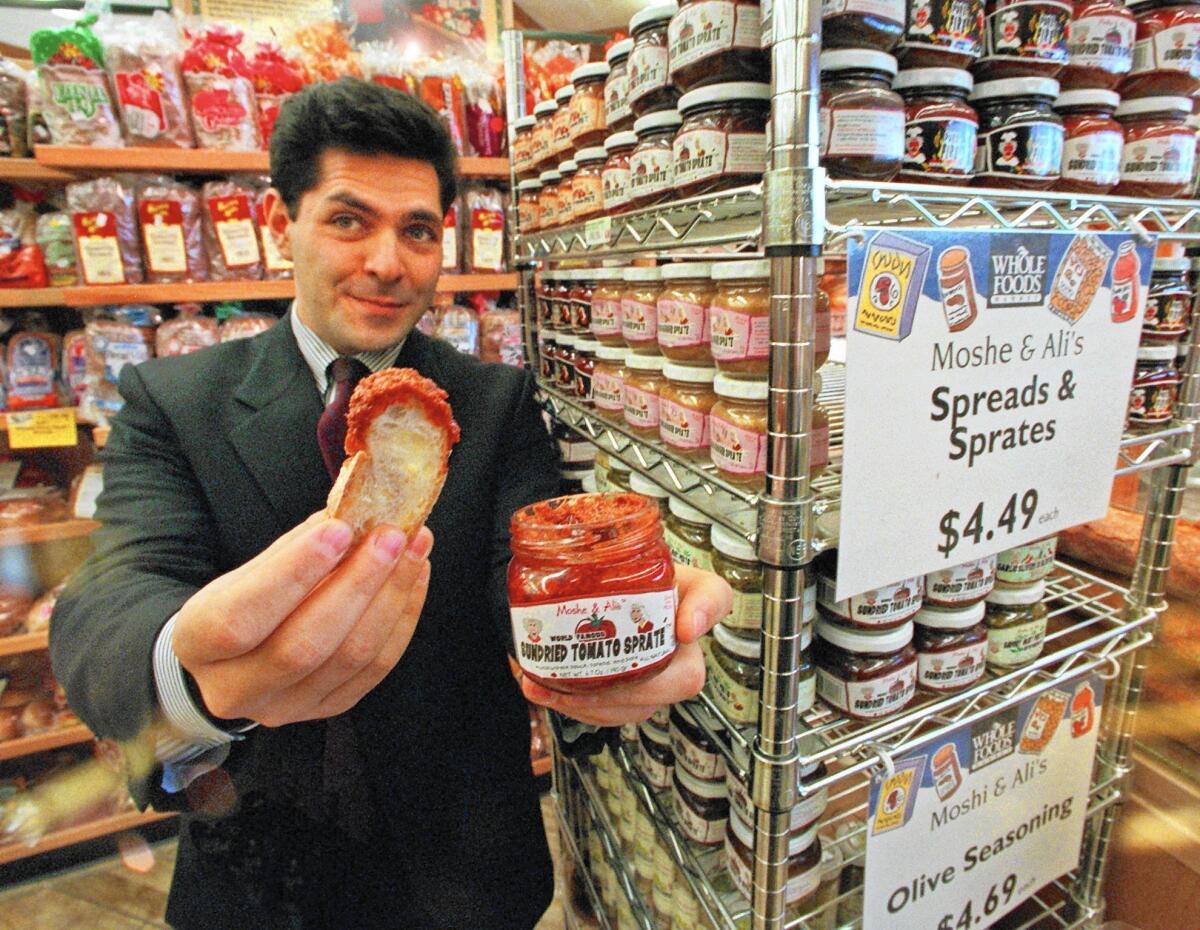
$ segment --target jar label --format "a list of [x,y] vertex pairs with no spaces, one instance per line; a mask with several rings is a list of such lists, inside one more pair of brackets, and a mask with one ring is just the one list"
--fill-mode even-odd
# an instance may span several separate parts
[[673,722],[670,728],[671,744],[676,764],[697,778],[707,781],[713,781],[724,777],[725,773],[724,758],[717,752],[708,752],[691,741]]
[[1178,336],[1186,333],[1191,304],[1190,294],[1182,290],[1165,291],[1152,289],[1149,294],[1143,324],[1143,332],[1161,336]]
[[1062,178],[1093,185],[1112,187],[1120,180],[1121,161],[1124,138],[1123,133],[1115,131],[1102,131],[1064,140],[1062,167]]
[[713,820],[705,820],[682,799],[678,788],[672,780],[673,807],[677,822],[683,833],[690,840],[700,845],[713,846],[723,843],[728,816]]
[[539,197],[538,205],[540,217],[544,225],[549,226],[556,223],[560,204],[560,199],[556,193],[547,193],[543,192]]
[[734,49],[759,49],[761,35],[760,9],[746,4],[737,4],[731,0],[702,0],[684,7],[671,20],[668,29],[668,40],[671,74],[711,56]]
[[710,325],[710,340],[713,357],[718,361],[733,361],[767,359],[769,352],[769,318],[765,315],[750,315],[714,304],[711,308]]
[[668,526],[664,526],[664,539],[675,563],[698,568],[708,571],[712,571],[712,560],[709,550],[696,545],[678,535]]
[[646,749],[645,742],[641,740],[639,748],[639,759],[643,773],[654,788],[660,790],[668,788],[672,783],[673,766],[669,763],[657,759]]
[[1002,629],[988,629],[987,661],[992,664],[1005,667],[1019,666],[1037,658],[1043,650],[1048,619],[1043,615],[1037,619]]
[[950,0],[946,3],[933,0],[913,0],[908,5],[907,27],[901,47],[910,46],[933,48],[975,58],[982,53],[984,10],[983,0]]
[[1026,545],[1003,551],[997,556],[996,579],[1000,582],[1013,585],[1027,584],[1042,579],[1051,571],[1055,557],[1058,537],[1050,537]]
[[1125,142],[1120,173],[1123,181],[1132,181],[1174,185],[1185,185],[1190,182],[1195,159],[1196,136],[1182,129],[1178,134]]
[[1163,29],[1150,37],[1138,40],[1134,47],[1131,73],[1138,74],[1156,71],[1182,71],[1194,78],[1200,78],[1200,23],[1193,22]]
[[712,460],[719,470],[739,475],[765,474],[767,441],[766,435],[736,425],[720,417],[710,415],[710,451]]
[[929,690],[950,691],[972,684],[983,676],[988,645],[986,639],[946,652],[923,652],[918,654],[918,683]]
[[[828,803],[828,790],[823,788],[817,792],[799,799],[792,807],[790,818],[790,830],[794,832],[800,831],[810,826],[825,813]],[[753,807],[747,790],[732,774],[728,773],[725,781],[729,797],[731,810],[741,813],[743,821],[753,823],[755,818]],[[814,682],[815,691],[815,676],[810,676],[810,680]]]
[[908,579],[859,594],[840,601],[835,598],[836,580],[821,573],[817,580],[817,602],[829,612],[855,625],[866,627],[893,625],[909,618],[919,610],[922,604],[924,589],[924,578]]
[[593,373],[592,384],[592,399],[595,406],[599,409],[611,412],[618,412],[623,411],[623,383],[621,379],[607,372],[598,371]]
[[821,107],[821,127],[820,150],[822,157],[866,157],[899,162],[904,155],[905,115],[903,109],[865,108],[835,108]]
[[763,594],[759,592],[746,593],[733,589],[733,596],[731,613],[721,620],[724,625],[730,628],[742,630],[757,630],[761,629],[763,617]]
[[657,146],[635,152],[630,158],[629,199],[649,197],[670,189],[673,183],[673,153],[671,148]]
[[592,391],[593,373],[585,371],[578,365],[575,370],[575,393],[580,398],[588,401],[592,400]]
[[1112,74],[1125,74],[1132,67],[1136,22],[1127,17],[1101,14],[1081,17],[1068,24],[1067,39],[1070,66],[1100,70]]
[[799,713],[805,713],[813,707],[816,701],[816,673],[804,676],[800,679],[797,689],[797,709]]
[[627,423],[637,428],[652,429],[658,428],[660,421],[660,399],[657,393],[641,389],[626,382],[624,386],[624,417]]
[[629,199],[629,193],[631,173],[628,167],[605,168],[602,173],[602,193],[604,210],[613,210],[626,204]]
[[[793,905],[815,892],[820,884],[821,869],[819,861],[805,872],[788,877],[785,889],[785,902],[788,906]],[[734,885],[747,900],[751,900],[752,877],[751,869],[733,847],[727,835],[724,850],[726,862]]]
[[673,143],[674,176],[675,184],[680,187],[722,175],[726,158],[726,133],[715,130],[701,129],[677,133]]
[[955,605],[977,602],[994,588],[996,559],[991,556],[932,572],[927,575],[925,580],[926,598],[929,602],[946,605]]
[[563,600],[511,607],[513,632],[522,669],[541,678],[568,680],[614,676],[651,665],[670,656],[675,650],[674,624],[677,598],[674,588],[670,590]]
[[632,342],[655,342],[657,337],[657,305],[623,298],[621,302],[621,333],[626,340]]
[[756,723],[758,715],[758,689],[747,687],[734,679],[712,655],[713,645],[710,637],[706,637],[700,642],[706,654],[706,689],[716,705],[728,719],[737,724]]
[[970,174],[974,168],[978,124],[962,117],[908,120],[905,131],[903,171],[916,173],[965,176]]
[[576,331],[586,331],[590,329],[591,301],[590,296],[584,299],[573,300],[570,302],[573,322],[573,326]]
[[708,417],[702,412],[681,405],[671,400],[662,399],[660,405],[660,435],[664,442],[673,447],[690,450],[706,448],[709,444]]
[[707,344],[709,335],[708,307],[703,304],[667,298],[657,301],[657,336],[659,345],[674,348],[693,347]]
[[598,336],[616,336],[622,334],[622,305],[620,299],[597,298],[593,297],[591,308],[591,331]]
[[822,667],[817,668],[817,690],[822,699],[836,708],[858,718],[876,719],[887,716],[905,707],[915,695],[917,664],[915,660],[886,675],[867,681],[845,681]]
[[1174,406],[1178,389],[1176,383],[1147,386],[1138,386],[1132,389],[1128,418],[1131,425],[1138,426],[1161,425],[1172,419]]
[[1063,126],[1059,123],[1035,120],[1007,124],[980,134],[976,157],[975,175],[1000,177],[1023,176],[1039,178],[1058,178],[1061,166],[1064,136]]
[[829,464],[829,427],[826,423],[822,425],[812,427],[810,434],[810,472],[814,473],[823,469]]
[[668,85],[669,78],[668,67],[668,48],[664,45],[650,45],[643,43],[636,43],[627,62],[628,72],[628,99],[631,103],[642,97]]
[[603,189],[602,180],[599,174],[589,174],[585,175],[577,175],[572,184],[573,216],[580,218],[593,215],[603,210]]
[[623,70],[614,75],[610,75],[605,86],[605,101],[604,108],[605,112],[606,126],[611,126],[632,115],[628,100],[629,94],[629,83],[627,70]]
[[847,13],[902,24],[905,20],[905,0],[822,0],[822,14],[824,19]]
[[[528,232],[535,229],[537,225],[538,211],[536,202],[532,202],[522,199],[518,205],[518,226],[521,231]],[[457,248],[452,244],[447,247],[445,239],[452,235],[452,230],[445,229],[443,245],[446,254],[443,259],[443,268],[447,263],[447,259],[451,249],[457,260]]]
[[992,58],[1025,59],[1066,64],[1068,59],[1067,28],[1072,12],[1072,5],[1051,0],[1026,0],[996,10],[986,17],[984,59]]
[[606,126],[604,115],[604,102],[601,96],[584,93],[577,93],[572,99],[569,115],[569,136],[572,141],[584,134],[604,130]]

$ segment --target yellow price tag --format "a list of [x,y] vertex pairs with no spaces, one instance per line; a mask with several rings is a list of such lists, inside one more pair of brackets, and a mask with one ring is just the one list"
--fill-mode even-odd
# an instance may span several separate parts
[[14,450],[36,448],[72,446],[77,445],[77,430],[74,410],[69,408],[7,413],[9,447]]

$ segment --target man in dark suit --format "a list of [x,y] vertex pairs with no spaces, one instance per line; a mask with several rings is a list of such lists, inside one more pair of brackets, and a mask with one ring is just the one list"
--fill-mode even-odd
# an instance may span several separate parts
[[[529,727],[525,703],[506,663],[508,524],[514,509],[557,492],[557,461],[524,371],[480,363],[413,329],[432,299],[441,264],[442,217],[456,194],[453,147],[434,111],[397,91],[349,79],[312,87],[286,103],[272,138],[267,223],[281,251],[295,262],[297,297],[290,313],[266,334],[180,358],[152,361],[121,373],[122,408],[107,446],[96,549],[59,600],[51,624],[52,659],[72,705],[95,733],[125,741],[132,788],[138,803],[184,810],[167,920],[181,930],[446,930],[529,930],[553,893],[550,864],[528,757]],[[318,423],[345,377],[394,365],[412,367],[445,388],[463,435],[428,525],[410,539],[393,527],[380,527],[355,546],[347,526],[320,513],[333,479],[318,443]],[[588,724],[609,725],[646,718],[655,706],[692,696],[704,681],[696,639],[729,609],[729,588],[713,576],[681,568],[676,658],[658,678],[591,697],[552,695],[526,681],[525,695]],[[140,766],[138,748],[153,738],[153,760]]]

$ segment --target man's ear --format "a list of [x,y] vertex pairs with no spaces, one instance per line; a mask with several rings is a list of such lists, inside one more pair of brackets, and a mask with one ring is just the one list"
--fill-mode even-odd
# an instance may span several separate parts
[[264,200],[264,211],[266,224],[270,233],[273,237],[277,247],[282,256],[289,261],[293,260],[290,238],[290,230],[291,220],[284,202],[280,194],[274,187],[267,191]]

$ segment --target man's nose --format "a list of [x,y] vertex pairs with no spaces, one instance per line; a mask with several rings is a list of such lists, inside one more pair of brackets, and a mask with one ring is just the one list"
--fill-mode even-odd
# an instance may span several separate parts
[[398,279],[404,274],[405,270],[399,239],[394,231],[385,228],[370,240],[364,271],[381,280],[390,282]]

